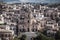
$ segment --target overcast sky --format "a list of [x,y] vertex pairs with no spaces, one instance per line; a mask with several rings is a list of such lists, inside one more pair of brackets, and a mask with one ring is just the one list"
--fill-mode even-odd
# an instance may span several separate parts
[[13,3],[18,2],[34,2],[37,3],[35,2],[47,3],[60,3],[60,0],[4,0],[4,2],[9,2]]

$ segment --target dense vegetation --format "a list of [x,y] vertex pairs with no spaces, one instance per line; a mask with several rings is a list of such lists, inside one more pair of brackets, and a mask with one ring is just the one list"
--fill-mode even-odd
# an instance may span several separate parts
[[22,35],[21,37],[16,37],[12,40],[26,40],[26,35]]
[[51,37],[53,36],[49,37],[46,35],[40,32],[39,31],[37,37],[33,38],[33,40],[60,40],[60,31],[57,31],[57,34],[56,32],[55,37]]

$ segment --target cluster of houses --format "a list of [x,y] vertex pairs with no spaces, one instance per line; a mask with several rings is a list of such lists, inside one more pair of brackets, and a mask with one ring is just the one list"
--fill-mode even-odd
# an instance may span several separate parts
[[43,6],[39,4],[32,4],[20,3],[17,3],[13,4],[1,4],[0,7],[1,5],[0,12],[0,39],[3,40],[11,40],[16,36],[23,32],[36,32],[40,31],[47,30],[47,35],[50,36],[52,36],[50,34],[54,35],[52,34],[56,33],[56,31],[60,30],[60,23],[59,25],[60,21],[59,22],[60,18],[60,9],[59,11],[58,7],[54,8],[51,8],[47,6]]

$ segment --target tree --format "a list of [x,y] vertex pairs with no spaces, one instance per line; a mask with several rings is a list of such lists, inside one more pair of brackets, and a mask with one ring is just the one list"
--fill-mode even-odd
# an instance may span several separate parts
[[26,35],[22,35],[21,37],[19,36],[16,37],[12,40],[26,40]]
[[26,35],[22,35],[20,38],[20,40],[26,40]]
[[18,37],[16,37],[12,40],[19,40]]
[[56,40],[52,37],[48,37],[45,35],[41,33],[39,33],[37,37],[34,38],[34,40]]
[[55,34],[55,38],[56,40],[60,40],[60,31],[57,31],[56,36]]

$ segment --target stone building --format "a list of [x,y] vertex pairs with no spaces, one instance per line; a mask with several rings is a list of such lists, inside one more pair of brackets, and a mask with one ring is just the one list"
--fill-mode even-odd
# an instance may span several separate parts
[[8,30],[0,29],[0,39],[3,40],[13,40],[13,35],[14,35],[11,30]]

